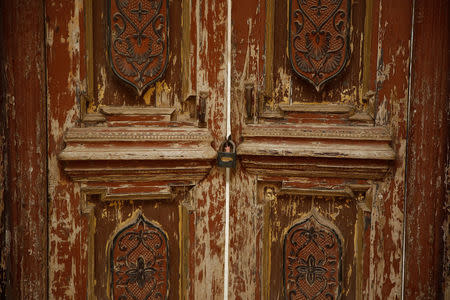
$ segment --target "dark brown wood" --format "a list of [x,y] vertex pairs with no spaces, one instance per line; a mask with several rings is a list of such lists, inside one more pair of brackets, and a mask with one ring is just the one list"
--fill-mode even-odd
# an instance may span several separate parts
[[407,192],[406,205],[406,241],[405,298],[410,299],[437,299],[443,297],[442,284],[443,268],[443,230],[449,230],[442,227],[445,212],[444,207],[446,195],[445,179],[446,175],[446,170],[448,127],[446,120],[449,106],[448,98],[449,58],[448,49],[450,45],[449,27],[450,27],[449,13],[450,6],[448,1],[430,0],[416,0],[414,12],[414,35],[411,83],[410,114],[409,119],[408,144]]
[[[289,33],[287,29],[289,25],[289,17],[287,13],[290,1],[275,1],[274,36],[274,81],[275,85],[274,90],[274,95],[275,103],[285,103],[290,92],[289,89],[292,89],[292,103],[316,102],[349,103],[357,106],[364,107],[363,103],[358,103],[358,98],[362,96],[359,89],[363,84],[361,76],[363,71],[364,58],[363,45],[361,39],[361,35],[364,30],[365,9],[366,1],[362,1],[350,4],[351,8],[343,1],[343,7],[350,16],[350,21],[348,25],[352,27],[349,34],[349,47],[351,48],[347,62],[345,66],[341,60],[342,70],[336,79],[332,79],[321,89],[321,93],[317,92],[316,87],[303,79],[296,75],[286,51],[287,43],[289,39]],[[290,78],[292,87],[287,83],[286,78]]]
[[[168,51],[163,60],[167,59],[167,63],[163,71],[159,72],[161,76],[155,77],[156,81],[147,87],[141,96],[131,84],[125,84],[115,73],[110,63],[110,57],[107,50],[109,46],[109,36],[108,29],[109,15],[106,13],[109,5],[107,0],[95,1],[91,1],[93,18],[88,30],[93,30],[93,74],[86,74],[93,77],[94,82],[92,99],[88,111],[98,111],[99,105],[128,105],[132,106],[137,105],[144,106],[148,105],[165,107],[172,106],[176,103],[181,100],[181,87],[182,83],[181,60],[182,28],[181,23],[182,15],[182,1],[162,1],[169,5],[168,29],[167,46]],[[130,6],[136,8],[138,1],[129,2]],[[117,12],[117,9],[112,0],[112,13]],[[110,29],[114,32],[114,24],[120,24],[111,19],[112,28]],[[152,10],[144,5],[143,9]],[[165,4],[161,9],[165,11]],[[126,28],[132,28],[129,24]],[[132,80],[130,76],[127,80]],[[147,33],[151,34],[150,29]],[[148,28],[152,28],[151,24]]]
[[[284,293],[285,297],[300,296],[305,296],[309,298],[328,296],[335,298],[339,298],[343,293],[343,278],[342,274],[343,252],[344,241],[340,232],[333,224],[330,219],[326,219],[318,212],[314,212],[286,225],[292,225],[287,232],[284,232],[283,251],[283,277]],[[309,202],[303,200],[307,197],[304,197],[302,202]],[[333,202],[332,197],[329,201]],[[335,199],[338,201],[343,199]]]
[[7,150],[3,161],[6,171],[5,217],[6,239],[1,251],[3,261],[8,253],[8,287],[5,294],[7,299],[45,299],[47,295],[47,171],[46,129],[45,56],[44,12],[43,1],[1,1],[0,10],[2,27],[1,36],[1,94],[2,106],[6,111],[2,122],[5,130]]
[[351,2],[347,0],[342,1],[332,1],[326,4],[321,2],[294,1],[290,1],[289,14],[289,52],[291,65],[297,75],[311,83],[319,92],[322,85],[339,74],[343,70],[350,55],[350,38]]
[[[3,93],[5,79],[2,73],[0,80],[0,250],[0,298],[6,298],[7,279],[7,263],[9,256],[10,249],[8,245],[9,243],[6,239],[6,230],[9,226],[6,226],[6,196],[5,198],[6,190],[6,171],[7,147],[5,135],[6,133],[6,121],[7,117],[6,110],[6,102]],[[4,33],[3,28],[4,24],[0,21],[0,40],[3,40]],[[0,5],[0,13],[4,11],[3,2]],[[3,52],[0,52],[0,61],[3,61]]]
[[[168,295],[168,299],[179,299],[180,281],[179,267],[180,259],[180,244],[179,225],[180,217],[177,203],[154,201],[156,202],[136,201],[131,202],[125,201],[97,203],[95,211],[96,225],[95,239],[100,251],[96,251],[95,257],[96,275],[95,294],[98,299],[120,299],[119,295],[125,295],[132,299],[131,294],[137,295],[137,299],[160,299],[155,295],[159,292],[164,295]],[[162,264],[148,265],[156,269],[154,274],[149,273],[144,281],[142,289],[131,282],[128,287],[131,293],[126,292],[123,285],[117,285],[118,273],[114,272],[115,284],[112,284],[111,254],[117,264],[124,263],[124,261],[117,261],[118,255],[127,255],[120,250],[114,240],[119,233],[137,220],[141,214],[145,220],[158,228],[159,236],[163,239],[161,247],[153,249],[154,253],[164,257],[155,258]],[[146,254],[142,246],[129,253],[129,261],[126,265],[115,269],[124,270],[137,260],[140,255],[149,264],[152,254]],[[147,236],[144,242],[151,246],[156,246],[157,239],[153,236]],[[150,298],[142,297],[142,294],[150,294],[152,282],[159,282]],[[122,282],[126,280],[129,276],[122,274]],[[110,253],[113,248],[115,253]]]
[[168,61],[169,45],[168,41],[169,37],[169,0],[157,2],[150,2],[134,1],[122,2],[108,1],[108,26],[102,26],[107,28],[108,40],[109,63],[108,67],[112,68],[116,76],[134,87],[137,91],[139,96],[153,83],[164,76]]

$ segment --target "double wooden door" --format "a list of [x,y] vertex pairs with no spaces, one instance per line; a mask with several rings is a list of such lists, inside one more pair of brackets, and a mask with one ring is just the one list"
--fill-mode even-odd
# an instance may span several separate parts
[[[439,280],[444,257],[442,232],[446,146],[446,82],[448,59],[448,50],[448,3],[439,1],[343,0],[245,0],[45,0],[2,4],[3,11],[13,11],[11,18],[4,21],[4,28],[27,27],[28,43],[2,30],[8,54],[25,42],[25,49],[18,49],[16,66],[12,56],[3,56],[3,66],[32,67],[33,79],[15,69],[7,78],[17,78],[17,83],[5,80],[5,89],[17,98],[5,102],[5,136],[9,137],[8,197],[12,200],[6,215],[12,231],[12,246],[8,253],[17,264],[8,269],[13,279],[7,294],[18,298],[81,299],[222,299],[227,289],[229,299],[383,299],[435,297],[444,292]],[[226,169],[217,166],[217,157],[227,136],[227,120],[231,123],[231,138],[235,143],[236,163],[227,182]],[[19,157],[28,157],[32,176],[20,178],[27,172]],[[27,192],[35,202],[23,209],[20,200]],[[19,97],[32,96],[32,106],[17,104]],[[30,137],[31,157],[19,144]],[[18,111],[31,122],[22,128],[18,120]],[[21,238],[17,228],[31,229]],[[29,276],[23,271],[24,263],[32,268]],[[21,217],[28,215],[30,221],[25,226]],[[224,287],[224,270],[230,279]],[[14,284],[31,282],[22,289]],[[18,82],[34,88],[20,89]],[[35,53],[30,63],[27,50]],[[231,234],[226,241],[226,226]]]

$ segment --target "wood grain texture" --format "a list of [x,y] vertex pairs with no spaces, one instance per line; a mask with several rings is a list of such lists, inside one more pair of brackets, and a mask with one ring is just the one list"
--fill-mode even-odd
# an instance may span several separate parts
[[[325,194],[336,191],[324,189],[324,177],[351,182],[350,178],[362,175],[357,165],[341,156],[333,162],[330,158],[311,161],[292,159],[297,155],[316,155],[323,144],[325,156],[339,150],[335,143],[354,146],[373,158],[378,154],[373,144],[380,143],[392,150],[389,156],[392,163],[377,175],[376,167],[382,166],[379,162],[368,167],[361,178],[374,179],[364,182],[372,186],[370,201],[364,204],[366,208],[358,213],[352,221],[365,228],[354,232],[355,251],[362,259],[357,265],[356,282],[350,281],[348,287],[357,283],[357,297],[376,299],[394,299],[401,296],[402,231],[406,159],[406,142],[410,48],[412,17],[412,4],[408,1],[387,1],[382,0],[355,4],[352,9],[353,42],[354,50],[348,68],[341,77],[325,88],[323,93],[304,98],[313,91],[299,90],[297,82],[293,82],[282,67],[274,67],[274,89],[278,94],[276,101],[264,99],[279,108],[277,101],[287,103],[298,101],[302,102],[327,100],[357,106],[356,111],[363,110],[365,114],[353,114],[353,108],[337,111],[334,107],[298,106],[291,109],[281,104],[281,112],[274,113],[271,119],[263,119],[266,115],[259,116],[258,124],[245,127],[245,84],[254,84],[256,90],[263,90],[260,79],[264,77],[264,64],[258,64],[262,58],[262,63],[272,61],[259,46],[260,32],[266,28],[264,5],[256,1],[250,1],[233,10],[233,111],[232,115],[233,133],[243,154],[242,163],[246,170],[239,167],[235,170],[232,188],[232,209],[234,224],[232,228],[232,247],[240,257],[233,259],[234,289],[256,298],[261,296],[270,299],[270,295],[261,290],[260,286],[267,285],[267,278],[263,274],[268,268],[266,259],[259,255],[269,231],[264,229],[271,220],[260,215],[267,213],[265,208],[256,201],[255,176],[249,176],[248,172],[267,182],[282,182],[292,180],[306,181],[308,177],[318,177],[318,187],[296,188],[294,193],[305,194],[310,190],[312,194]],[[283,20],[286,16],[285,4],[276,2],[274,28],[274,55],[276,60],[281,61],[285,58],[285,28]],[[352,122],[365,123],[366,129],[360,132],[373,132],[372,124],[389,132],[389,140],[373,138],[369,144],[367,135],[353,134],[339,136],[334,130],[340,127],[355,130],[359,126]],[[306,134],[303,129],[314,125],[328,127],[323,135]],[[244,269],[243,265],[257,268],[255,285],[250,282],[251,275]],[[310,139],[312,143],[320,142],[309,148],[299,142]],[[248,245],[246,236],[255,236],[257,240]],[[345,86],[359,86],[353,95]],[[290,100],[289,91],[291,86],[296,91]],[[248,128],[253,126],[260,128],[251,133]],[[317,170],[320,166],[328,171]]]
[[[189,299],[223,299],[224,232],[225,217],[224,213],[225,197],[225,170],[215,167],[201,183],[192,189],[191,199],[195,215],[195,229],[190,233],[194,235],[193,254],[192,252],[194,276],[190,280]],[[206,104],[206,125],[213,138],[212,146],[216,151],[225,138],[226,130],[226,98],[225,93],[226,71],[226,30],[227,0],[219,0],[197,1],[192,1],[192,13],[196,14],[197,23],[197,92],[205,92],[209,95]]]
[[8,255],[8,288],[4,295],[9,299],[45,299],[47,292],[47,202],[46,151],[45,67],[44,34],[44,10],[42,1],[3,1],[0,5],[2,46],[1,53],[1,104],[6,109],[3,121],[7,146],[6,154],[3,161],[6,172],[5,184],[6,183],[5,205],[6,214],[4,219],[7,233],[2,255]]
[[442,283],[443,270],[448,267],[443,264],[443,233],[450,228],[443,226],[443,218],[445,214],[446,189],[445,184],[447,151],[448,125],[446,121],[449,103],[448,93],[449,65],[449,54],[447,50],[450,45],[449,26],[450,5],[448,1],[430,1],[416,0],[414,12],[414,35],[411,83],[411,91],[409,124],[407,184],[406,223],[406,243],[405,298],[417,299],[443,298]]
[[49,185],[48,198],[50,207],[49,212],[49,260],[48,264],[49,274],[49,299],[77,299],[86,298],[88,285],[87,281],[88,261],[87,257],[88,223],[89,218],[83,215],[82,202],[79,186],[73,184],[68,176],[64,173],[62,164],[58,160],[57,156],[62,150],[64,146],[64,132],[70,128],[75,127],[80,117],[80,94],[85,88],[83,81],[86,75],[85,46],[85,40],[84,5],[83,0],[56,0],[45,1],[45,13],[47,33],[47,85],[48,145],[48,171]]
[[406,143],[409,71],[409,63],[411,39],[412,13],[412,1],[389,1],[383,0],[374,2],[372,14],[373,18],[372,37],[376,37],[376,41],[372,43],[371,55],[377,57],[376,69],[372,73],[370,78],[376,82],[376,105],[375,124],[381,126],[385,126],[392,132],[392,144],[396,157],[392,168],[383,181],[377,184],[372,204],[370,240],[370,244],[365,247],[369,266],[363,284],[362,296],[372,299],[397,299],[401,297],[402,279],[402,239],[404,216],[405,179],[406,157]]

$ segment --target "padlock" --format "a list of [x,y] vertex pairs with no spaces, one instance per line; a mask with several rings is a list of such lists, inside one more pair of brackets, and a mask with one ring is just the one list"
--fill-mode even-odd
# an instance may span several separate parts
[[234,143],[230,138],[222,143],[219,149],[217,157],[217,162],[219,167],[230,168],[235,168],[236,164],[236,148]]

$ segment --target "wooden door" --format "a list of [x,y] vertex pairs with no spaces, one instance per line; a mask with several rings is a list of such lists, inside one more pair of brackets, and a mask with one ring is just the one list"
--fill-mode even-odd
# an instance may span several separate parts
[[[0,2],[2,43],[1,58],[2,72],[0,206],[1,219],[0,294],[7,299],[329,299],[434,299],[448,295],[448,234],[445,229],[449,222],[444,211],[448,121],[448,1],[335,0],[244,0],[66,0],[20,1]],[[216,165],[217,152],[227,135],[227,117],[231,123],[231,137],[236,144],[237,162],[226,185],[226,170]],[[229,261],[228,295],[224,295],[224,261]],[[231,112],[227,114],[227,87],[231,92]],[[227,63],[231,64],[231,82],[227,85]],[[228,225],[225,215],[227,202],[231,211]],[[227,225],[231,236],[225,240]],[[229,241],[229,256],[224,250]]]
[[[49,157],[55,157],[49,163],[51,209],[49,236],[49,257],[57,259],[69,252],[74,260],[62,272],[72,274],[69,279],[61,275],[61,266],[50,262],[49,295],[55,298],[65,298],[69,292],[77,296],[82,289],[89,299],[177,299],[212,298],[223,285],[223,232],[224,172],[215,167],[216,151],[225,134],[223,59],[225,27],[215,19],[224,17],[212,7],[201,1],[108,1],[89,0],[76,2],[46,1],[48,51],[48,83]],[[226,7],[225,1],[216,5]],[[65,282],[73,282],[69,289]],[[63,259],[63,265],[71,261]]]
[[[232,114],[233,136],[239,143],[237,150],[241,162],[232,178],[232,226],[231,235],[232,289],[238,299],[249,299],[256,295],[262,299],[425,299],[438,297],[440,283],[423,282],[420,274],[432,280],[442,274],[439,248],[430,247],[439,240],[440,230],[432,224],[439,224],[443,212],[438,199],[445,197],[439,179],[425,183],[424,179],[445,165],[445,130],[427,135],[434,147],[424,145],[421,130],[443,128],[446,102],[424,102],[424,84],[444,87],[448,71],[434,70],[423,60],[443,59],[443,65],[448,65],[448,53],[441,52],[432,59],[422,43],[433,42],[432,48],[448,49],[448,33],[439,26],[448,26],[447,18],[438,14],[437,9],[448,9],[442,2],[433,4],[428,1],[306,1],[300,0],[282,1],[269,0],[240,2],[233,6]],[[428,240],[415,241],[424,227],[429,228]],[[421,265],[424,261],[438,263],[425,271]],[[436,158],[434,167],[428,166],[430,153]],[[426,243],[433,259],[423,252]],[[425,120],[432,106],[435,113]],[[434,17],[434,26],[427,24]],[[429,205],[427,214],[424,207]]]

